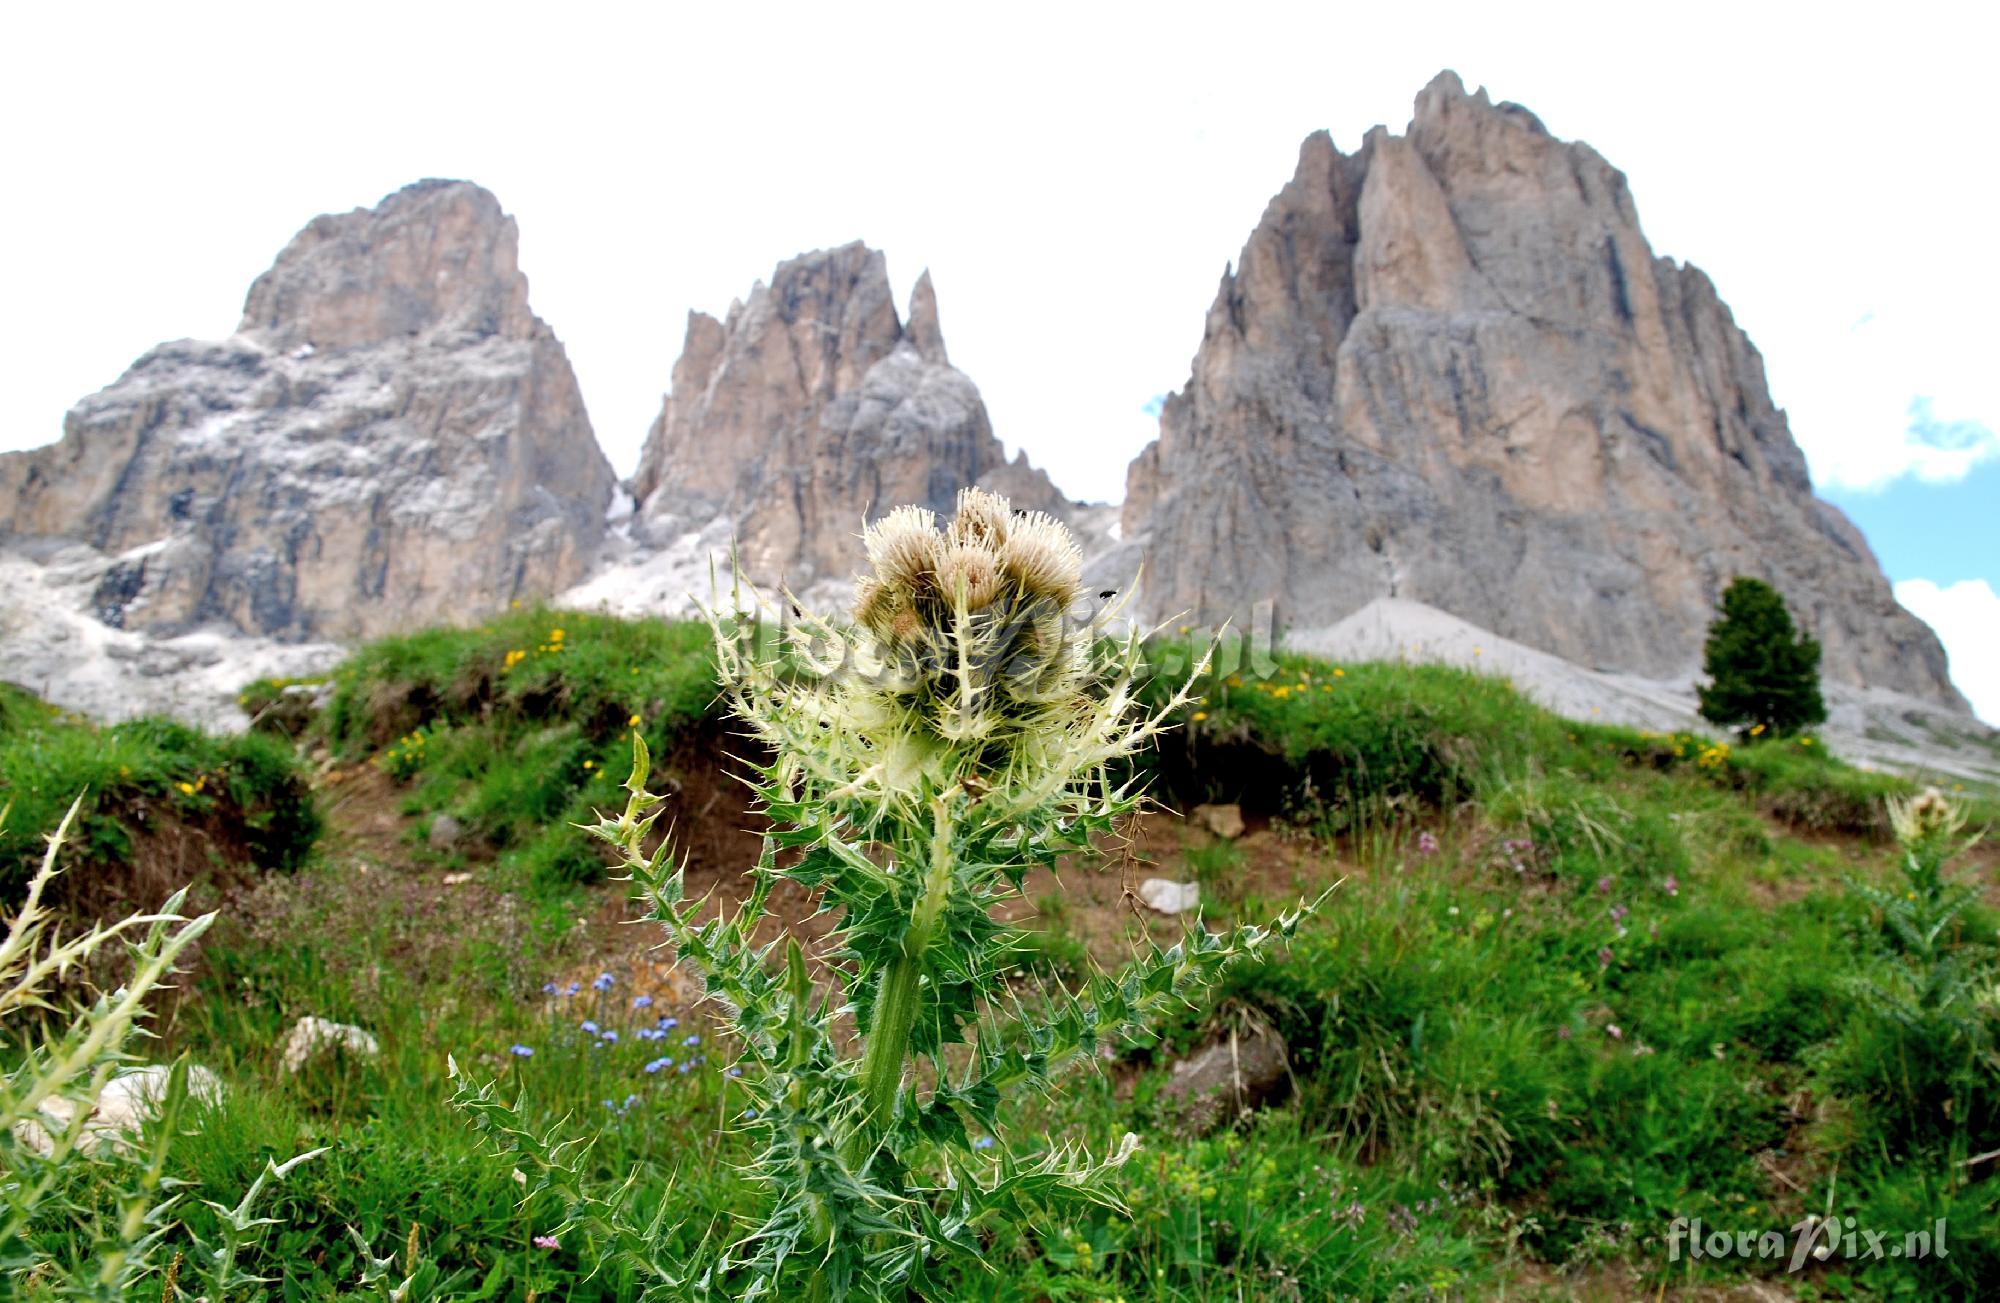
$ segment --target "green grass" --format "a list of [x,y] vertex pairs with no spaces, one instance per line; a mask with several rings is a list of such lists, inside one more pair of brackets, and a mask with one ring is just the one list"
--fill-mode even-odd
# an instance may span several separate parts
[[234,861],[234,867],[293,871],[310,855],[321,826],[302,769],[291,746],[263,736],[217,737],[166,719],[148,718],[102,727],[65,713],[18,688],[0,684],[0,806],[12,806],[0,839],[0,889],[10,899],[22,889],[41,857],[44,837],[55,829],[73,799],[84,797],[72,842],[77,863],[92,867],[93,898],[139,904],[119,891],[113,873],[134,867],[132,859],[146,836],[175,826],[199,830],[218,858]]
[[602,859],[574,825],[617,799],[635,728],[670,766],[679,742],[715,717],[715,675],[707,627],[690,622],[636,621],[580,613],[525,609],[470,629],[436,629],[368,645],[340,665],[317,732],[343,760],[372,759],[408,790],[407,808],[414,813],[451,815],[518,867],[530,883],[556,888],[597,879]]
[[[989,1275],[953,1281],[943,1298],[1195,1300],[1530,1296],[1549,1272],[1613,1264],[1654,1293],[1663,1286],[1729,1286],[1752,1274],[1815,1296],[1970,1298],[2000,1273],[2000,1164],[1965,1161],[1999,1142],[1992,1000],[1965,1035],[1903,1026],[1861,993],[1897,976],[1880,921],[1847,883],[1893,884],[1880,802],[1912,785],[1852,768],[1797,740],[1739,746],[1559,720],[1497,681],[1438,667],[1329,664],[1280,655],[1278,678],[1219,675],[1151,765],[1163,796],[1242,801],[1317,845],[1349,878],[1287,956],[1234,974],[1217,1000],[1278,1026],[1291,1046],[1295,1097],[1241,1129],[1192,1138],[1161,1127],[1153,1105],[1174,1054],[1205,1039],[1218,1010],[1204,1005],[1029,1109],[1020,1154],[1137,1131],[1145,1145],[1126,1171],[1128,1214],[1110,1208],[989,1229]],[[451,812],[503,861],[494,885],[554,887],[452,919],[411,917],[354,866],[326,864],[257,898],[220,928],[162,1051],[185,1049],[231,1082],[233,1098],[174,1151],[190,1228],[214,1228],[201,1199],[231,1202],[267,1160],[331,1144],[275,1193],[258,1267],[286,1278],[284,1298],[336,1298],[358,1273],[350,1222],[383,1252],[415,1242],[435,1297],[621,1299],[636,1283],[574,1243],[538,1249],[531,1239],[561,1216],[546,1200],[518,1208],[511,1166],[446,1107],[445,1055],[524,1091],[538,1124],[591,1143],[586,1169],[664,1203],[689,1245],[714,1217],[748,1205],[727,1046],[641,1039],[654,1013],[632,1007],[634,972],[595,993],[590,932],[572,921],[614,886],[584,887],[598,862],[566,827],[621,778],[634,713],[655,752],[717,763],[720,732],[704,631],[681,625],[533,612],[369,646],[343,666],[315,736],[345,760],[381,763],[417,822]],[[1895,1236],[1949,1218],[1949,1259],[1860,1264],[1788,1278],[1777,1263],[1667,1261],[1664,1238],[1673,1218],[1761,1231],[1828,1209]],[[382,1038],[384,1057],[287,1078],[275,1062],[285,1029],[304,1013],[361,1023]],[[1029,982],[1075,981],[1095,967],[1070,895],[1048,895],[1020,960]],[[1262,916],[1271,902],[1235,897],[1245,850],[1194,835],[1166,873],[1203,879],[1212,920]],[[1992,989],[1992,910],[1964,914],[1953,944]],[[22,710],[36,729],[69,729],[35,704],[0,695],[9,748]]]

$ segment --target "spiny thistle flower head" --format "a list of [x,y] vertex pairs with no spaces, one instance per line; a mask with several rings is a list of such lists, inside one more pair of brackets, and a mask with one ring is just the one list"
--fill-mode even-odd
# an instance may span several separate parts
[[1081,590],[1081,552],[1064,523],[1044,513],[1015,513],[1005,498],[977,488],[960,491],[955,516],[940,524],[928,509],[901,507],[867,529],[864,539],[872,570],[857,582],[856,622],[873,642],[872,657],[886,672],[879,677],[884,702],[901,713],[912,730],[954,740],[992,739],[1044,723],[1080,690],[1088,669],[1088,637],[1071,636],[1067,617]]
[[1934,786],[1913,797],[1901,800],[1891,799],[1888,803],[1889,814],[1893,830],[1898,839],[1906,845],[1928,842],[1935,838],[1952,835],[1965,825],[1967,814]]

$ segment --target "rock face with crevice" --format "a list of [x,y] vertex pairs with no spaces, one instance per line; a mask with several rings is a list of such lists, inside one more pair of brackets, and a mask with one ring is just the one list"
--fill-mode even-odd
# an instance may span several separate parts
[[634,484],[640,535],[649,542],[667,546],[694,536],[725,548],[733,540],[746,574],[761,584],[783,583],[800,591],[853,574],[863,524],[906,502],[948,511],[959,488],[975,484],[1006,494],[1018,508],[1066,511],[1068,505],[1043,473],[1029,466],[1023,454],[1009,462],[974,383],[948,361],[929,273],[914,286],[906,322],[897,315],[882,253],[857,242],[787,260],[722,319],[690,312],[683,353],[672,370],[672,387],[645,444]]
[[1325,627],[1382,596],[1412,599],[1583,665],[1667,678],[1694,672],[1718,594],[1739,573],[1773,581],[1824,646],[1824,673],[1836,682],[1892,689],[1962,709],[1936,636],[1899,605],[1860,532],[1812,491],[1804,460],[1768,390],[1761,359],[1701,270],[1652,255],[1623,175],[1584,144],[1556,140],[1528,110],[1468,92],[1447,72],[1423,90],[1403,136],[1378,127],[1349,155],[1322,132],[1304,141],[1296,175],[1272,201],[1211,306],[1188,385],[1165,404],[1159,437],[1130,468],[1122,531],[1147,557],[1143,603],[1153,615],[1240,616],[1271,600],[1283,625]]
[[460,620],[574,585],[594,559],[616,480],[596,442],[562,344],[530,310],[514,224],[491,194],[469,182],[423,181],[390,195],[374,208],[315,218],[252,286],[237,334],[220,342],[182,340],[153,348],[112,385],[72,408],[57,444],[0,457],[0,538],[33,552],[78,542],[110,558],[91,603],[105,624],[167,636],[211,626],[290,641],[362,638],[433,622]]

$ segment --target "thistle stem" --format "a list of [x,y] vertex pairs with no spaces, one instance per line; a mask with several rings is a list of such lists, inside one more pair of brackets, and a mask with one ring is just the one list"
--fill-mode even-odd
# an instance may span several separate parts
[[900,955],[884,970],[870,1033],[864,1046],[860,1074],[867,1119],[860,1136],[872,1136],[890,1120],[904,1074],[910,1038],[918,1011],[924,956],[935,935],[952,879],[952,845],[953,813],[948,796],[932,800],[933,828],[922,893],[914,908]]
[[906,952],[885,971],[875,1009],[874,1024],[864,1049],[861,1077],[868,1118],[877,1127],[889,1120],[900,1085],[917,1008],[921,970],[920,958]]

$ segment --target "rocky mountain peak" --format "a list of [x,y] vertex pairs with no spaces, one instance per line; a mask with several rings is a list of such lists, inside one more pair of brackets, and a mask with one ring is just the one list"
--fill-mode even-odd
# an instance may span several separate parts
[[1020,458],[1008,463],[973,381],[950,365],[939,325],[935,288],[927,271],[912,290],[907,324],[897,317],[883,253],[857,242],[792,258],[729,310],[725,321],[691,313],[683,350],[634,479],[641,536],[663,546],[696,534],[717,548],[734,544],[751,577],[763,583],[785,582],[801,590],[818,581],[844,581],[856,561],[856,538],[864,522],[906,502],[948,510],[959,488],[978,483],[1005,493],[1023,509],[1063,509],[1065,502],[1046,478]]
[[1324,628],[1383,596],[1415,600],[1578,664],[1668,678],[1693,673],[1717,594],[1739,572],[1773,581],[1825,645],[1825,672],[1836,682],[1890,688],[1959,707],[1936,636],[1899,606],[1859,532],[1811,491],[1804,460],[1768,390],[1761,359],[1703,273],[1652,254],[1624,176],[1585,144],[1556,140],[1533,114],[1442,74],[1423,90],[1401,136],[1377,127],[1351,155],[1317,132],[1217,290],[1187,386],[1164,404],[1159,438],[1131,466],[1123,529],[1146,553],[1145,605],[1152,615],[1240,616],[1267,600],[1294,630]]
[[529,337],[537,323],[529,309],[527,281],[518,268],[518,228],[491,193],[470,182],[433,179],[417,182],[385,198],[377,207],[317,217],[296,235],[249,291],[239,332],[276,348],[343,348],[430,335]]
[[489,193],[471,183],[429,181],[395,192],[373,208],[314,219],[250,288],[241,332],[228,340],[168,342],[143,355],[117,382],[75,405],[55,445],[0,456],[0,541],[71,550],[65,573],[99,572],[90,605],[102,624],[167,636],[207,627],[298,642],[373,636],[422,623],[469,618],[514,599],[547,596],[576,583],[595,556],[616,479],[596,442],[562,344],[529,310],[513,222]]
[[938,365],[949,366],[949,360],[939,322],[936,298],[929,271],[925,269],[912,289],[904,335],[924,360]]

